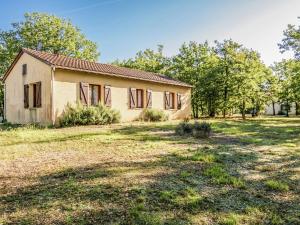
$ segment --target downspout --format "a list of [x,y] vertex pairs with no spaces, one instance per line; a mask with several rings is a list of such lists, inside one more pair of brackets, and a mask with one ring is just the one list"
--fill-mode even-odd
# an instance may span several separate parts
[[51,87],[50,100],[51,108],[50,106],[51,110],[51,119],[52,125],[55,125],[55,117],[54,102],[54,78],[55,68],[53,65],[51,68]]

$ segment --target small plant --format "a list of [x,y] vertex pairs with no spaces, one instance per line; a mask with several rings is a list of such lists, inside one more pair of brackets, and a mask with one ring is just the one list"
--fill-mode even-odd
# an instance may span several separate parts
[[175,130],[175,132],[176,134],[181,136],[188,135],[192,135],[197,138],[206,138],[210,136],[211,132],[211,126],[209,123],[205,122],[200,122],[202,123],[196,122],[193,124],[192,124],[185,121],[180,123],[179,123]]
[[157,122],[164,121],[168,120],[168,115],[163,112],[162,110],[154,109],[144,109],[140,116],[140,120],[144,121],[153,122]]
[[214,183],[219,184],[232,185],[233,187],[244,188],[245,186],[245,185],[244,181],[239,178],[232,176],[226,172],[224,168],[217,164],[209,168],[204,171],[204,175],[209,177],[212,178],[212,179]]
[[120,113],[101,104],[94,106],[85,107],[79,103],[78,103],[74,106],[68,104],[59,122],[60,126],[64,127],[66,126],[87,125],[103,125],[107,124],[116,123],[120,121]]
[[175,130],[175,132],[176,134],[181,136],[188,135],[192,134],[193,126],[193,125],[187,122],[182,122],[180,123],[179,123]]
[[198,151],[200,152],[197,152],[189,158],[193,161],[200,161],[208,163],[212,163],[216,161],[216,159],[215,155],[207,153],[202,152]]
[[280,181],[273,180],[269,180],[265,182],[265,185],[271,190],[279,191],[284,192],[288,191],[289,189],[289,188],[288,184]]
[[193,136],[197,138],[206,138],[210,136],[211,132],[211,125],[209,123],[205,122],[200,122],[202,123],[196,122],[194,123],[193,132]]

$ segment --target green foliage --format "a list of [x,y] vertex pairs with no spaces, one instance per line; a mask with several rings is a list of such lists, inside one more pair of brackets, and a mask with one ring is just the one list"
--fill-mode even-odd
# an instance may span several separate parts
[[158,52],[148,49],[144,51],[138,52],[135,58],[120,62],[116,60],[115,64],[126,67],[164,74],[193,85],[192,94],[192,105],[193,115],[196,119],[201,115],[214,117],[219,114],[229,115],[236,111],[240,111],[245,119],[245,112],[251,110],[257,115],[263,107],[270,99],[275,100],[276,90],[275,80],[271,71],[263,64],[258,53],[243,46],[231,40],[226,40],[222,42],[216,42],[216,46],[210,46],[208,42],[200,43],[194,42],[184,43],[180,48],[178,54],[172,57],[167,57],[162,54],[162,46],[159,47]]
[[164,113],[164,111],[163,110],[155,109],[144,109],[140,116],[140,120],[144,121],[153,122],[165,121],[168,120],[168,115]]
[[197,138],[206,138],[210,136],[211,132],[212,128],[211,130],[211,125],[209,123],[205,122],[200,122],[202,123],[196,122],[195,121],[193,128],[193,136]]
[[[275,73],[278,80],[278,87],[279,91],[278,94],[278,99],[282,102],[288,107],[289,107],[292,102],[300,103],[300,88],[299,84],[300,80],[300,62],[297,60],[291,59],[289,60],[284,60],[280,62],[274,64],[272,68]],[[288,110],[285,110],[285,115],[288,116]]]
[[[99,55],[96,43],[88,40],[78,27],[73,26],[70,21],[49,14],[33,12],[35,13],[26,13],[24,16],[24,21],[13,23],[11,29],[6,31],[0,30],[0,77],[3,75],[10,65],[21,48],[26,48],[37,49],[53,53],[57,53],[69,56],[92,61],[96,61]],[[3,88],[0,83],[0,118],[3,114]]]
[[116,123],[120,121],[120,113],[101,104],[97,106],[93,106],[87,107],[83,106],[79,103],[78,103],[74,106],[68,104],[63,114],[60,119],[59,124],[63,127],[67,126],[86,125],[103,125],[107,124]]
[[169,63],[170,63],[168,58],[164,56],[163,55],[163,46],[158,44],[158,48],[157,52],[154,51],[150,49],[146,49],[145,51],[139,51],[136,55],[134,59],[130,59],[121,61],[117,60],[118,61],[113,62],[113,64],[120,66],[136,69],[163,74],[167,74],[168,73]]
[[271,190],[279,191],[284,192],[289,191],[289,185],[286,183],[276,180],[269,180],[265,182],[265,185]]
[[288,26],[286,30],[285,29],[283,33],[284,35],[284,39],[283,37],[282,43],[279,44],[279,46],[282,52],[291,51],[293,51],[296,59],[300,59],[300,26],[296,27],[295,25],[288,24]]
[[191,123],[186,122],[182,122],[180,123],[176,126],[175,131],[176,134],[181,136],[188,135],[192,134],[193,126]]
[[205,122],[200,122],[202,123],[196,122],[193,124],[192,124],[188,122],[180,122],[175,129],[175,133],[178,135],[182,136],[187,135],[192,135],[197,138],[206,138],[210,136],[211,132],[211,126],[209,123]]

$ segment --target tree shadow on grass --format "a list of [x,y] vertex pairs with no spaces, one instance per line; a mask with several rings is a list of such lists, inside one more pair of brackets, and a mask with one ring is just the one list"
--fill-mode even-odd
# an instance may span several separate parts
[[[300,224],[300,219],[299,178],[293,178],[298,172],[291,170],[299,165],[297,156],[276,158],[273,163],[278,164],[285,163],[285,169],[279,168],[274,171],[260,172],[265,176],[261,179],[247,178],[240,170],[251,170],[258,166],[268,166],[267,162],[259,161],[260,155],[237,140],[224,143],[217,139],[201,141],[192,138],[184,139],[175,136],[173,132],[174,126],[159,127],[153,125],[136,127],[129,126],[111,131],[123,135],[128,139],[154,142],[164,140],[177,144],[186,143],[190,144],[207,143],[213,146],[195,149],[183,149],[177,154],[161,155],[146,161],[103,162],[83,167],[70,168],[38,177],[36,184],[18,189],[17,191],[0,197],[0,210],[2,218],[4,224],[179,224],[226,223],[227,216],[236,215],[237,224]],[[290,190],[286,193],[270,190],[266,187],[265,182],[270,179],[281,180],[283,176],[290,185]],[[245,126],[243,132],[255,129]],[[216,169],[211,174],[206,171],[212,168]],[[259,127],[260,130],[269,128]]]
[[[211,221],[216,224],[221,221],[220,216],[234,214],[243,215],[245,222],[250,216],[249,224],[271,224],[277,222],[281,224],[297,224],[300,213],[299,199],[274,199],[273,194],[282,194],[274,192],[269,192],[260,181],[252,180],[245,180],[245,187],[235,187],[230,183],[216,183],[213,177],[205,176],[205,171],[213,166],[220,165],[227,171],[224,178],[235,177],[243,179],[237,168],[237,164],[256,164],[257,156],[252,153],[243,153],[230,148],[229,153],[224,155],[224,148],[220,146],[213,149],[188,150],[185,155],[172,154],[159,157],[154,160],[143,162],[105,162],[80,168],[71,168],[40,177],[37,184],[20,189],[15,193],[0,197],[1,206],[0,211],[5,213],[7,224],[128,224],[186,224],[195,223],[195,218]],[[217,157],[213,160],[207,161],[205,155],[212,155]],[[138,174],[129,179],[127,178],[131,173],[138,172]],[[138,182],[142,178],[146,178],[146,182]],[[260,217],[250,214],[259,212]],[[154,173],[147,173],[152,169]],[[196,158],[200,155],[205,158]]]

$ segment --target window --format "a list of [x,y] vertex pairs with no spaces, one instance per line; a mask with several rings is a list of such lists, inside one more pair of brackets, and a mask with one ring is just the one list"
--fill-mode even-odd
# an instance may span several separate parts
[[141,89],[136,89],[136,98],[137,102],[136,107],[139,108],[143,108],[143,90]]
[[90,105],[98,105],[98,102],[99,104],[101,94],[100,91],[101,90],[100,85],[96,85],[90,84],[89,87],[89,93]]
[[36,83],[32,84],[33,90],[33,107],[36,108],[41,107],[41,82]]
[[26,75],[27,73],[27,64],[23,64],[22,67],[22,75]]

